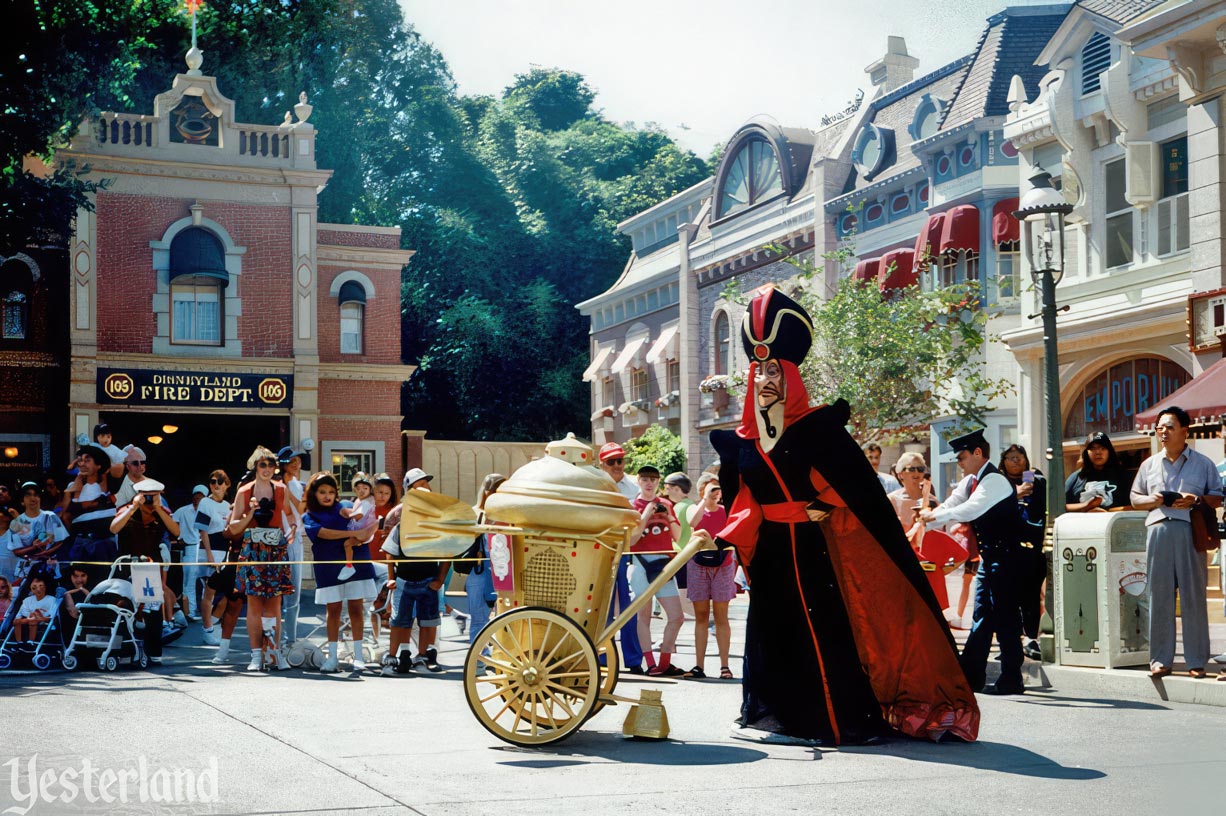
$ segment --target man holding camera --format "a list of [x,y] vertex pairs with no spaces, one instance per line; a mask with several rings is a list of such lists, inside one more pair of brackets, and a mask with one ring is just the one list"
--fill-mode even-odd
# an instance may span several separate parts
[[[161,545],[165,537],[178,538],[181,530],[162,498],[163,484],[153,479],[145,478],[133,483],[134,499],[119,510],[110,526],[110,531],[118,536],[119,555],[124,556],[145,557],[154,562],[165,562]],[[159,608],[150,609],[146,604],[140,616],[144,624],[143,643],[151,664],[158,665],[162,662],[163,611]],[[170,593],[165,583],[165,567],[162,571],[163,603],[170,604]]]
[[1203,678],[1210,651],[1206,596],[1207,570],[1205,554],[1196,550],[1192,535],[1191,514],[1196,506],[1203,503],[1215,508],[1221,506],[1223,490],[1216,468],[1210,459],[1187,446],[1191,418],[1187,412],[1175,405],[1160,411],[1155,430],[1163,451],[1143,461],[1131,488],[1131,504],[1135,509],[1149,511],[1146,521],[1146,553],[1150,610],[1149,635],[1151,677],[1159,678],[1171,674],[1175,651],[1175,597],[1178,590],[1183,627],[1184,655],[1189,674],[1194,679]]

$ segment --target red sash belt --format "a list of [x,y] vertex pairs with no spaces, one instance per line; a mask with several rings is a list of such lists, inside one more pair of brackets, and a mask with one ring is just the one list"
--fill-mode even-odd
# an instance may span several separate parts
[[792,501],[761,505],[763,516],[767,521],[782,523],[805,523],[810,521],[805,509],[808,503],[800,501]]

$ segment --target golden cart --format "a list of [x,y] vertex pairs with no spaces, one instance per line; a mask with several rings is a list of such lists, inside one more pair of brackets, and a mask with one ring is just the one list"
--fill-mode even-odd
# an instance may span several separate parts
[[407,491],[401,525],[402,551],[408,556],[451,558],[468,547],[476,534],[487,532],[497,599],[492,619],[476,636],[464,665],[465,694],[471,710],[484,727],[502,740],[524,746],[549,744],[568,737],[605,704],[647,702],[615,696],[619,658],[612,638],[700,548],[714,546],[701,538],[685,547],[635,601],[610,622],[609,613],[619,563],[640,516],[604,473],[550,455],[522,466],[485,502],[486,524],[477,524],[473,509],[450,497],[419,491]]

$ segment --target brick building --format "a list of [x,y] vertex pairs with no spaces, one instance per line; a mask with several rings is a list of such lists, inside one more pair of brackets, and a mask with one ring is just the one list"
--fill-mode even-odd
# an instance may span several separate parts
[[315,166],[315,132],[305,94],[279,127],[239,123],[234,105],[199,68],[199,52],[192,52],[187,73],[176,76],[172,88],[156,98],[152,115],[104,113],[86,123],[59,158],[90,167],[90,178],[108,182],[96,195],[96,211],[79,213],[68,249],[65,334],[70,339],[71,373],[61,434],[68,438],[90,434],[95,422],[108,422],[118,444],[137,443],[148,454],[150,474],[182,490],[203,481],[211,468],[221,467],[237,478],[256,443],[275,449],[289,443],[311,451],[311,468],[336,470],[344,479],[356,469],[403,473],[400,389],[413,367],[400,364],[399,301],[401,271],[413,253],[400,248],[400,228],[323,224],[317,221],[317,198],[332,174]]

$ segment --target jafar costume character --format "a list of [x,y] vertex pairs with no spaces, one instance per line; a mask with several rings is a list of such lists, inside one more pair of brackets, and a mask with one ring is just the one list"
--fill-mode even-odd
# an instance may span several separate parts
[[743,702],[736,736],[767,741],[818,741],[829,745],[862,743],[896,730],[908,735],[936,740],[948,736],[970,741],[977,737],[980,712],[959,664],[955,645],[923,571],[872,468],[844,427],[850,415],[846,402],[811,408],[797,367],[812,346],[812,320],[799,304],[768,285],[754,294],[742,326],[742,340],[751,361],[743,420],[735,431],[714,431],[710,438],[721,459],[719,475],[730,522],[716,537],[721,546],[734,545],[751,582],[744,664]]

